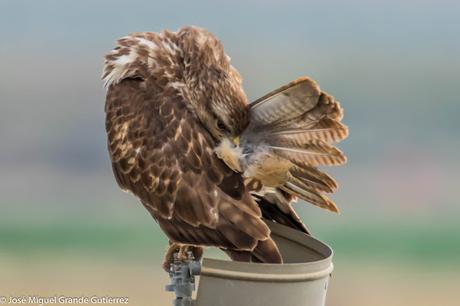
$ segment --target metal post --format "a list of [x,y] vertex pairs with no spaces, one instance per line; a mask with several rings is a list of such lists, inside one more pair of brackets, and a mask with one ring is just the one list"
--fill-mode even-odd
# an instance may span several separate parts
[[190,252],[189,256],[190,260],[184,261],[179,261],[177,258],[177,253],[174,254],[174,262],[170,266],[169,275],[172,283],[166,286],[166,290],[170,292],[175,292],[176,298],[173,302],[172,306],[193,306],[192,294],[195,289],[195,276],[200,274],[201,265],[199,261],[194,261],[193,255]]

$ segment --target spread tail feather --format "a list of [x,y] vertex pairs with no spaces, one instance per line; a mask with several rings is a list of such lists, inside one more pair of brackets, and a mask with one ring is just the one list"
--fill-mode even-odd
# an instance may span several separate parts
[[317,103],[318,98],[321,92],[317,83],[309,78],[303,77],[296,80],[278,89],[251,103],[251,123],[259,125],[271,125],[294,118],[301,115],[314,107]]
[[[251,169],[250,173],[261,180],[265,185],[269,182],[277,182],[272,186],[267,187],[278,188],[289,194],[300,198],[317,206],[333,211],[338,213],[338,207],[323,193],[337,190],[337,183],[328,175],[317,169],[318,166],[324,166],[341,165],[347,162],[346,156],[337,148],[333,144],[345,139],[348,135],[348,128],[340,122],[344,114],[339,102],[326,93],[321,91],[317,83],[306,77],[301,78],[282,87],[259,99],[250,105],[250,124],[241,137],[241,142],[245,153],[246,169]],[[287,165],[291,164],[284,173],[273,172],[273,167],[268,167],[273,160],[285,161]],[[273,175],[281,179],[269,180]]]
[[335,180],[327,174],[314,167],[304,167],[302,168],[294,166],[289,171],[292,177],[306,185],[310,186],[322,191],[330,193],[336,191],[338,186]]
[[294,146],[300,146],[314,140],[319,140],[328,143],[335,143],[345,139],[348,135],[348,128],[341,123],[329,118],[324,118],[311,128],[309,129],[295,126],[277,131],[270,132],[270,137],[267,137],[267,141],[273,139],[279,142]]
[[329,166],[334,165],[343,165],[346,161],[346,157],[340,150],[318,140],[315,140],[302,146],[301,148],[293,147],[270,146],[273,150],[275,154],[287,159],[300,167],[327,165]]
[[338,207],[327,197],[313,188],[303,188],[296,185],[290,182],[288,182],[280,188],[290,194],[294,194],[300,198],[314,205],[328,210],[334,212],[339,213]]

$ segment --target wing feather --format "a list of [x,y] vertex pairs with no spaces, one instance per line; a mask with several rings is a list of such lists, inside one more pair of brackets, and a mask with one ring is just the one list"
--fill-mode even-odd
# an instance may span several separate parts
[[318,98],[321,93],[317,84],[312,80],[308,78],[300,78],[276,90],[257,100],[251,104],[250,116],[251,116],[251,124],[265,125],[274,124],[280,121],[288,120],[296,117],[315,106]]
[[274,153],[289,160],[293,163],[301,167],[310,166],[329,165],[327,166],[336,165],[343,165],[346,161],[346,157],[340,150],[325,143],[319,140],[315,140],[303,145],[300,147],[292,147],[270,146]]
[[348,129],[341,123],[325,117],[310,129],[302,128],[287,129],[270,133],[271,138],[267,139],[267,142],[272,143],[281,143],[288,146],[297,146],[297,147],[314,140],[320,140],[326,143],[331,143],[338,142],[344,139],[348,136]]
[[291,175],[304,184],[325,192],[335,192],[337,189],[337,184],[335,180],[327,174],[314,167],[309,166],[305,166],[301,168],[294,165],[289,171]]
[[[275,192],[280,189],[286,193],[300,198],[317,206],[333,211],[338,212],[337,206],[323,193],[337,190],[337,183],[328,175],[317,168],[319,166],[343,165],[346,161],[346,157],[334,144],[348,137],[348,128],[341,122],[343,115],[343,110],[338,101],[328,94],[321,91],[317,83],[310,79],[305,77],[290,83],[278,89],[259,99],[250,105],[251,123],[241,136],[241,144],[245,154],[241,163],[249,170],[245,172],[250,178],[258,179],[266,185],[271,182],[276,183],[268,187],[275,188]],[[269,171],[275,169],[268,164],[278,159],[278,163],[288,167],[278,167],[279,172]],[[282,213],[290,215],[291,220],[297,220],[292,212],[286,212],[280,207]],[[291,222],[285,217],[271,215],[273,219],[280,218],[286,222]],[[265,202],[275,202],[267,194],[264,198]],[[266,208],[264,213],[273,212],[273,210]],[[302,227],[298,223],[294,222],[296,227]]]

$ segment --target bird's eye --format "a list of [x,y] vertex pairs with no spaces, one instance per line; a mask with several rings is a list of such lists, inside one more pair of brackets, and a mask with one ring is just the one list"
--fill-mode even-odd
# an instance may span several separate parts
[[220,120],[217,120],[217,125],[218,129],[222,132],[227,132],[227,128],[224,123]]

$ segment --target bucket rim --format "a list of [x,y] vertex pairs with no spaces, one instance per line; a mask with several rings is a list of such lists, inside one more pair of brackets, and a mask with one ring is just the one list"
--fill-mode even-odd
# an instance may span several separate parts
[[332,273],[333,267],[332,261],[333,251],[328,245],[311,236],[283,225],[266,220],[267,224],[274,235],[313,250],[324,258],[312,261],[278,264],[238,262],[227,260],[204,258],[201,269],[201,275],[228,279],[232,279],[273,282],[289,282],[313,280],[328,276]]

